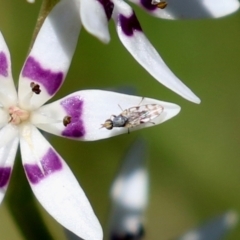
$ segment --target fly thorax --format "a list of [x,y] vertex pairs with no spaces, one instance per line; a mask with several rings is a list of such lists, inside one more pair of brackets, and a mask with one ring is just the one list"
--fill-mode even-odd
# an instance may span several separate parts
[[119,116],[115,116],[112,121],[113,125],[113,127],[124,127],[126,124],[128,120],[128,118],[124,116],[120,115]]

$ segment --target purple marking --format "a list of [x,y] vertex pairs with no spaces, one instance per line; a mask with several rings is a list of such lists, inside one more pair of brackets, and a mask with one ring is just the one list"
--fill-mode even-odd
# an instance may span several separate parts
[[22,73],[23,77],[26,77],[30,79],[42,84],[48,93],[50,95],[54,95],[60,87],[63,81],[63,73],[61,72],[52,72],[51,70],[42,68],[39,62],[37,62],[34,58],[30,56],[27,60],[24,66]]
[[140,0],[141,5],[146,9],[150,11],[155,11],[153,10],[157,9],[157,5],[152,4],[152,0]]
[[10,178],[11,172],[11,167],[1,167],[0,170],[0,187],[2,188],[6,186]]
[[62,167],[62,166],[61,162],[59,158],[55,152],[52,148],[50,148],[47,153],[47,154],[43,156],[42,161],[41,159],[42,166],[44,170],[45,175],[48,175],[56,171],[61,169]]
[[61,169],[62,167],[61,161],[55,152],[51,147],[43,157],[41,161],[40,161],[42,166],[43,172],[42,171],[37,164],[25,164],[24,167],[26,174],[29,180],[32,184],[36,184],[46,177],[47,176]]
[[111,18],[114,6],[114,4],[109,0],[98,0],[98,2],[100,2],[102,4],[105,11],[106,15],[109,21],[110,19]]
[[83,106],[83,102],[80,98],[80,96],[73,96],[63,100],[60,104],[62,105],[65,110],[67,114],[67,115],[71,117],[71,123],[70,123],[67,125],[62,133],[63,136],[75,138],[83,137],[85,134],[85,130],[83,125],[83,121],[81,119],[82,112]]
[[7,77],[8,75],[8,70],[7,72],[8,68],[8,65],[7,58],[4,52],[0,52],[0,75],[5,76],[3,77]]
[[142,31],[142,29],[138,20],[134,12],[133,13],[129,18],[128,18],[123,15],[120,14],[119,18],[120,24],[124,33],[128,36],[132,36],[136,30],[138,31]]
[[37,166],[39,165],[29,164],[25,164],[24,167],[26,174],[29,180],[32,184],[36,184],[37,183],[44,178],[44,176],[39,167]]

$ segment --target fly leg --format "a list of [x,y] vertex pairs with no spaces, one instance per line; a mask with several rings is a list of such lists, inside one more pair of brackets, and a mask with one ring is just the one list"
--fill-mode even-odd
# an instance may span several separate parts
[[145,97],[142,97],[141,101],[139,102],[138,106],[140,106],[140,105],[143,101]]
[[110,118],[112,120],[117,116],[115,115],[111,115]]

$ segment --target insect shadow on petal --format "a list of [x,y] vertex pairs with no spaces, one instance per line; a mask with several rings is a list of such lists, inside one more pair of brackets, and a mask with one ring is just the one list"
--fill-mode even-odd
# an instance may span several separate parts
[[105,128],[109,130],[113,129],[115,127],[119,127],[117,128],[123,127],[128,129],[128,133],[130,132],[129,129],[145,123],[150,123],[154,124],[156,123],[150,121],[154,119],[157,117],[162,113],[164,109],[162,105],[156,104],[150,104],[140,105],[144,99],[144,97],[143,97],[138,106],[133,107],[123,110],[121,106],[118,103],[118,105],[122,111],[119,115],[111,115],[111,117],[110,118],[106,120],[104,124],[101,124],[101,128]]

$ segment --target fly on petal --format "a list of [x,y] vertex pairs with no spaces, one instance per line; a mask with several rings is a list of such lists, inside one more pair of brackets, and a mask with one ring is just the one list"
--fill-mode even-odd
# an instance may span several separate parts
[[[107,128],[102,128],[102,124],[113,115],[119,115],[123,110],[120,108],[127,109],[135,109],[141,107],[141,105],[150,107],[155,106],[160,106],[162,110],[160,114],[152,109],[140,114],[141,120],[139,117],[134,120],[134,122],[138,121],[140,123],[133,126],[132,130],[142,129],[141,128],[154,126],[166,121],[179,113],[180,109],[178,105],[153,99],[140,97],[100,90],[84,90],[69,95],[64,98],[52,103],[43,106],[31,114],[31,123],[43,130],[59,136],[65,137],[77,140],[92,141],[107,138],[121,134],[125,134],[128,132],[127,128],[121,127],[112,129],[110,132]],[[133,119],[130,123],[133,124]]]

